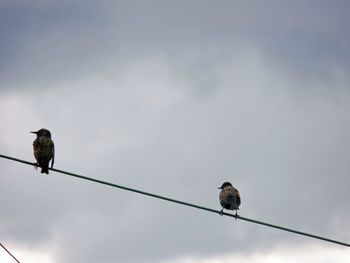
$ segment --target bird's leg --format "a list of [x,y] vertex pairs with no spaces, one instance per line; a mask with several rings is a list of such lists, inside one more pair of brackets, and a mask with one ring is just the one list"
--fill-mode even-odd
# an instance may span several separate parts
[[39,163],[37,162],[32,164],[34,164],[34,169],[37,170],[39,166]]
[[237,220],[238,214],[237,215],[237,210],[235,210],[235,215],[234,215],[236,220]]
[[220,214],[221,217],[223,214],[223,209],[222,209],[219,214]]

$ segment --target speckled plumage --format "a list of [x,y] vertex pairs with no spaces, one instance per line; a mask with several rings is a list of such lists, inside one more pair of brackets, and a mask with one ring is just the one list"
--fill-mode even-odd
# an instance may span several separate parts
[[44,173],[49,174],[49,170],[48,170],[50,159],[51,161],[51,168],[53,168],[55,151],[54,150],[54,144],[51,138],[51,132],[46,129],[41,129],[35,132],[31,132],[37,135],[37,138],[34,140],[33,145],[34,155],[37,161],[37,166],[41,167],[41,173]]
[[233,187],[231,183],[227,182],[226,182],[222,184],[222,186],[218,189],[221,189],[221,191],[219,195],[219,200],[221,205],[223,209],[234,210],[237,212],[241,203],[241,200],[239,192],[236,188]]

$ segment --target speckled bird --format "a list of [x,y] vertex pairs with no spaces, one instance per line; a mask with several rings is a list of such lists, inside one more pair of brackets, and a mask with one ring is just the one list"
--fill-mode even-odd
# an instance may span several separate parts
[[222,190],[221,191],[219,195],[219,200],[222,207],[221,214],[223,213],[223,209],[234,210],[236,211],[236,216],[237,214],[237,210],[239,210],[239,207],[241,203],[241,200],[239,192],[236,188],[234,188],[230,182],[224,182],[221,187],[217,188]]
[[54,148],[54,144],[51,138],[51,134],[49,130],[43,128],[39,130],[30,132],[37,135],[37,138],[34,140],[33,145],[34,155],[37,161],[36,165],[40,167],[41,167],[41,173],[44,173],[49,174],[49,169],[48,171],[50,159],[51,161],[51,168],[53,168],[54,162],[54,157],[55,153]]

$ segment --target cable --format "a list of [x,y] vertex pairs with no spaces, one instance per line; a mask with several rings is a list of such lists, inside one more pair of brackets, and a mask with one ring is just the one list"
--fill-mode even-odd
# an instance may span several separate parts
[[0,242],[0,246],[13,258],[16,262],[21,263],[6,249]]
[[[84,176],[69,172],[53,168],[48,168],[53,171],[71,176],[90,181],[114,187],[133,192],[144,195],[150,196],[156,198],[165,200],[171,202],[177,203],[183,205],[192,207],[210,212],[232,217],[243,220],[249,222],[266,226],[290,232],[297,234],[302,235],[321,240],[345,246],[350,247],[350,244],[343,242],[323,237],[295,230],[264,222],[256,220],[225,212],[221,213],[221,211],[201,206],[195,204],[182,201],[151,193],[146,192],[132,188],[119,185],[104,181]],[[3,155],[0,154],[0,157],[19,162],[26,164],[35,166],[35,163],[30,162],[22,160],[16,158]]]

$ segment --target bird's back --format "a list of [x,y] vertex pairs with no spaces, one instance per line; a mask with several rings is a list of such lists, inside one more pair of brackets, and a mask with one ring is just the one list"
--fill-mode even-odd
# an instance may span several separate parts
[[[54,144],[50,137],[45,136],[41,136],[37,138],[36,138],[33,143],[34,155],[37,161],[39,166],[42,167],[42,172],[47,173],[48,173],[48,166],[51,159],[55,158],[54,157]],[[53,159],[52,162],[51,168],[53,165]]]
[[231,186],[229,186],[222,189],[222,191],[220,193],[219,198],[221,206],[226,209],[235,210],[239,209],[239,204],[240,206],[241,202],[239,191],[235,188]]

